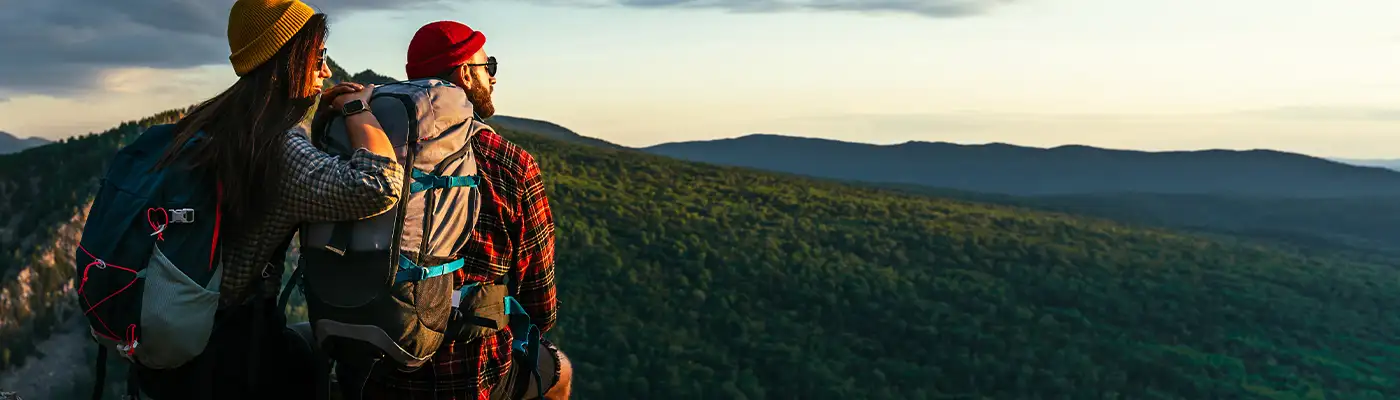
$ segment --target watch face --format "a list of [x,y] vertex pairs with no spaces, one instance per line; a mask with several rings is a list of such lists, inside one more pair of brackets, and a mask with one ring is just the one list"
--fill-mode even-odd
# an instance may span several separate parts
[[360,100],[354,100],[354,101],[347,103],[345,107],[345,112],[349,113],[351,112],[355,112],[359,111],[364,108],[364,103]]

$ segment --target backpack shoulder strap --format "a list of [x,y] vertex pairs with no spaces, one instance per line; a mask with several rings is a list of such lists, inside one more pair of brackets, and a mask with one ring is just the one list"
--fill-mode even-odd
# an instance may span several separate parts
[[539,352],[541,348],[542,333],[532,321],[528,313],[516,298],[518,294],[518,285],[512,285],[509,272],[503,278],[503,283],[507,288],[509,294],[505,298],[506,314],[512,337],[512,352],[520,355],[515,361],[521,363],[522,371],[528,371],[536,382],[538,398],[544,399],[543,382],[538,366]]
[[[294,266],[290,276],[287,282],[281,291],[276,304],[277,310],[284,313],[291,294],[294,289],[300,287],[301,281],[305,271],[299,264]],[[290,245],[291,239],[290,237],[282,247],[281,245],[279,254],[285,257],[285,254]],[[285,261],[285,258],[277,258],[278,261]],[[293,237],[300,237],[294,233]]]
[[261,339],[265,332],[265,320],[267,311],[264,306],[264,302],[261,297],[267,280],[276,274],[271,273],[271,268],[281,268],[292,238],[296,232],[289,235],[285,238],[274,253],[261,269],[260,279],[256,280],[256,285],[253,291],[253,297],[251,330],[249,358],[247,376],[249,390],[258,390],[257,382],[259,363],[259,355],[262,351],[261,347]]

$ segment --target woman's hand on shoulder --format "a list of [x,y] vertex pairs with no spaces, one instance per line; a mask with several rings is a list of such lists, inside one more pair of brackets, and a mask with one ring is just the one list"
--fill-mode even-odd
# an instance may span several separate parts
[[345,94],[351,93],[360,90],[361,85],[353,82],[341,82],[322,92],[319,102],[317,113],[334,111],[338,110],[338,106],[335,104],[335,100]]
[[329,102],[332,110],[339,112],[348,103],[355,100],[362,100],[367,106],[375,86],[374,84],[366,85],[350,82],[344,82],[330,89],[327,94],[332,96]]

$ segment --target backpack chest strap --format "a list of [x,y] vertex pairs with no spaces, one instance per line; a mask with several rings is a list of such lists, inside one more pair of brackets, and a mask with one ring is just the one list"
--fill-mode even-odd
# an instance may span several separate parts
[[418,265],[404,255],[400,254],[399,265],[399,270],[396,274],[395,283],[412,282],[439,276],[455,272],[463,267],[465,263],[465,259],[460,259],[439,265],[424,267]]
[[443,176],[430,174],[416,168],[412,169],[412,176],[413,182],[410,187],[410,192],[415,193],[431,189],[439,189],[455,187],[473,187],[477,186],[477,176]]

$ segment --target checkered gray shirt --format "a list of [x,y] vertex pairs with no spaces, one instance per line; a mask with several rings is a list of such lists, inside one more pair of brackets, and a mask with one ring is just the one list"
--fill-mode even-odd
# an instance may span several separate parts
[[[264,275],[267,262],[299,225],[308,222],[323,222],[364,219],[384,213],[393,207],[401,196],[403,173],[398,163],[360,147],[347,161],[317,149],[309,140],[304,130],[299,127],[288,131],[277,161],[279,169],[288,172],[274,186],[263,188],[275,192],[269,208],[249,217],[253,220],[247,234],[227,239],[224,250],[220,300],[222,308],[250,301],[254,284]],[[280,288],[283,266],[279,263],[267,269],[263,298],[276,296]]]

